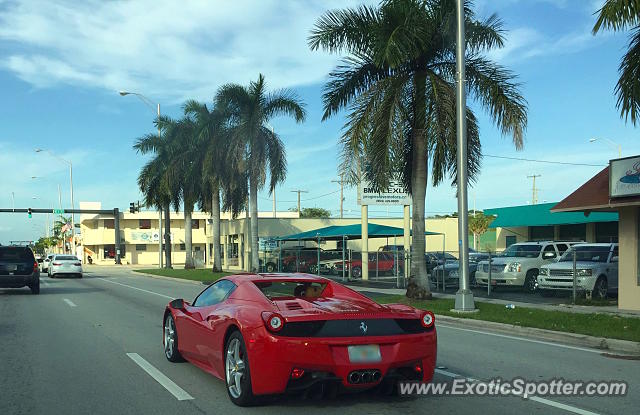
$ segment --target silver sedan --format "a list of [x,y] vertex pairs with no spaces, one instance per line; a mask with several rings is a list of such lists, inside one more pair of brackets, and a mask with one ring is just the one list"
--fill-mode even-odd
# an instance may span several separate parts
[[54,278],[61,275],[74,275],[82,279],[82,265],[80,260],[76,256],[70,255],[55,255],[51,260],[49,264],[48,270],[48,274],[50,278]]

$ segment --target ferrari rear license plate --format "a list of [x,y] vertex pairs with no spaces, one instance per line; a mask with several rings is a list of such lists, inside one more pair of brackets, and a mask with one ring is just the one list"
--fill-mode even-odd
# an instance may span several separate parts
[[349,358],[350,362],[355,363],[362,363],[377,362],[381,361],[381,357],[379,345],[357,345],[355,346],[348,346],[348,350]]

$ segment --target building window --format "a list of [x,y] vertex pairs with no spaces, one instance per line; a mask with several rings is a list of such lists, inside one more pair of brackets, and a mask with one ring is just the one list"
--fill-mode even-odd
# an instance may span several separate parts
[[139,229],[151,229],[151,220],[149,219],[139,219]]
[[537,241],[554,240],[554,226],[532,226],[528,229],[530,230],[530,235],[529,239],[532,241]]
[[586,224],[574,224],[570,225],[559,225],[559,240],[566,241],[586,241]]
[[107,229],[114,229],[115,226],[114,219],[104,219],[104,227]]
[[180,243],[182,244],[179,244],[179,250],[181,251],[185,251],[186,249],[186,245],[184,243]]
[[515,235],[505,236],[505,248],[507,248],[517,242],[517,238]]
[[595,224],[596,242],[601,243],[618,243],[618,222],[599,222]]
[[145,244],[136,244],[136,251],[146,251],[147,249],[147,245]]
[[193,220],[192,221],[192,229],[198,229],[200,228],[199,226],[199,222],[201,222],[197,219]]

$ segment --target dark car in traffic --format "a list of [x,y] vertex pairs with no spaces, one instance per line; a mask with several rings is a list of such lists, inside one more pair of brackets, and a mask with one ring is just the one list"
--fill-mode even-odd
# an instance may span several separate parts
[[0,246],[0,288],[16,288],[29,287],[33,294],[39,294],[40,290],[40,276],[39,265],[31,248],[23,246]]

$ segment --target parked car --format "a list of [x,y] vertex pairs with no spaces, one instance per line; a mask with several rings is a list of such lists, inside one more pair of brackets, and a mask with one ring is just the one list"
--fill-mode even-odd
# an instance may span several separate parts
[[322,390],[351,391],[379,388],[378,394],[393,394],[399,382],[430,382],[434,373],[438,348],[434,313],[399,304],[381,305],[368,298],[329,279],[309,275],[267,276],[242,274],[225,277],[208,286],[191,302],[180,299],[172,300],[166,307],[163,317],[163,347],[166,358],[171,362],[187,360],[224,381],[231,402],[240,406],[253,405],[259,396],[305,391],[318,387]]
[[[368,253],[368,265],[369,275],[376,272],[381,273],[393,273],[395,270],[395,261],[393,256],[387,253]],[[353,253],[351,261],[345,261],[347,273],[351,267],[351,276],[354,278],[362,278],[362,259],[360,253]],[[343,267],[342,261],[338,261],[335,265],[336,271],[338,273],[342,273]],[[403,273],[400,262],[398,265],[398,273]]]
[[[566,250],[568,246],[567,242],[539,241],[517,243],[510,246],[503,252],[492,259],[491,269],[492,273],[491,284],[497,286],[508,286],[523,287],[525,291],[533,292],[536,287],[536,280],[540,267],[557,260],[561,251]],[[476,282],[480,285],[487,285],[489,278],[489,261],[481,261],[476,272]]]
[[[443,271],[444,273],[445,287],[455,287],[459,286],[459,261],[447,261],[444,265],[439,265],[433,269],[429,277],[432,283],[436,283],[441,284],[443,279]],[[469,264],[469,278],[470,284],[475,284],[476,273],[478,264],[470,259]]]
[[293,249],[284,249],[282,253],[282,270],[285,272],[310,272],[310,266],[317,264],[317,248],[305,248]]
[[558,262],[547,265],[541,267],[537,280],[537,288],[542,295],[547,295],[553,290],[573,290],[573,263],[574,251],[576,258],[576,288],[581,291],[591,292],[592,298],[605,299],[610,291],[618,291],[618,243],[590,243],[574,245],[562,255]]
[[50,264],[48,268],[48,276],[51,278],[55,278],[62,275],[76,275],[79,279],[83,277],[82,265],[79,259],[74,255],[55,255],[52,259]]
[[441,252],[435,251],[433,252],[426,252],[425,256],[427,271],[428,273],[432,273],[433,269],[438,266],[444,264],[449,261],[459,261],[456,257],[451,254],[447,252]]
[[33,252],[29,247],[19,246],[0,246],[0,288],[16,288],[29,287],[33,294],[39,294],[40,290],[40,274],[39,267]]

